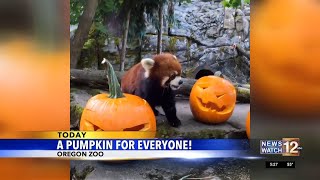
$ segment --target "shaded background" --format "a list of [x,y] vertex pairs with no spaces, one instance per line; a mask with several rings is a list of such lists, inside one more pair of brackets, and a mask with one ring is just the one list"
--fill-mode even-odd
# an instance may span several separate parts
[[[0,5],[0,103],[0,138],[13,138],[18,135],[20,131],[36,131],[65,130],[69,130],[69,68],[69,0],[1,0]],[[57,161],[46,159],[0,159],[1,179],[69,179],[69,161]]]
[[[265,0],[263,1],[252,1],[251,28],[251,85],[252,89],[251,104],[251,139],[281,139],[285,137],[295,137],[300,138],[301,145],[303,149],[300,157],[292,157],[270,156],[270,159],[277,160],[296,160],[296,169],[264,169],[265,165],[264,161],[253,161],[251,169],[251,179],[303,179],[301,178],[313,179],[320,177],[319,168],[320,157],[316,154],[320,149],[319,139],[320,101],[320,26],[319,22],[320,18],[320,1],[286,0],[279,1],[273,0]],[[259,142],[252,140],[256,147],[255,150],[258,151]]]

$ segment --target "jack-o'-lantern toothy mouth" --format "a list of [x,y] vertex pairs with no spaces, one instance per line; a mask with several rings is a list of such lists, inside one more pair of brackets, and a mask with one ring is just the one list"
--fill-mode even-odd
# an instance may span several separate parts
[[199,104],[200,102],[200,107],[201,107],[207,111],[216,111],[220,112],[226,109],[226,106],[224,105],[221,107],[217,107],[219,106],[214,103],[209,101],[210,102],[204,103],[203,103],[202,99],[198,97],[198,99],[197,97]]
[[[148,123],[144,123],[146,124],[142,124],[127,128],[125,128],[121,130],[118,131],[143,131],[150,128],[150,124]],[[88,129],[96,131],[105,131],[102,129],[98,126],[94,124],[93,124],[89,121],[85,121],[86,127],[91,127]]]

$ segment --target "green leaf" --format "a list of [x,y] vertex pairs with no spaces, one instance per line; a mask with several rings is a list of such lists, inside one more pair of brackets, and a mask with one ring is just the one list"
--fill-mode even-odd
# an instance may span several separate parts
[[107,34],[107,28],[101,23],[96,23],[96,27],[95,27],[97,31],[101,32],[99,33]]
[[[223,0],[222,3],[222,4],[224,7],[228,7],[235,8],[235,9],[241,6],[242,3],[241,0]],[[244,0],[246,1],[244,2],[249,1],[250,4],[250,0]]]

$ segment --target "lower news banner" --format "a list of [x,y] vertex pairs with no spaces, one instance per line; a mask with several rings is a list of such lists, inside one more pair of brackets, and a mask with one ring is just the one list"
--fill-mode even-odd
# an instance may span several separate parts
[[183,139],[0,139],[0,157],[28,157],[51,158],[95,160],[131,159],[168,158],[214,158],[237,157],[247,157],[248,155],[249,144],[248,140],[243,139],[197,139],[193,140]]

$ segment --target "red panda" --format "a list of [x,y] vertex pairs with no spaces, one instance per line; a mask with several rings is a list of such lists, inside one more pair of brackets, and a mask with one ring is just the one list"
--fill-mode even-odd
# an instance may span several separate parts
[[136,95],[146,100],[152,108],[156,116],[158,113],[155,109],[156,106],[161,106],[165,113],[167,119],[170,125],[174,127],[177,127],[181,125],[181,122],[176,115],[175,99],[174,98],[175,96],[174,91],[178,89],[183,82],[181,78],[182,69],[180,64],[178,60],[174,55],[167,53],[163,53],[155,56],[151,59],[151,58],[142,59],[141,62],[135,65],[125,73],[121,81],[121,87],[123,92]]

